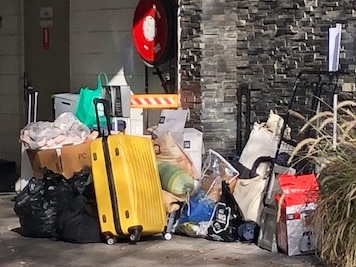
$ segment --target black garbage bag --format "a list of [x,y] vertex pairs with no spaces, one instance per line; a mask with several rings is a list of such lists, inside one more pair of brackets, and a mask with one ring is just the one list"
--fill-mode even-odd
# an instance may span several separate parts
[[226,181],[222,181],[222,192],[220,201],[216,203],[210,225],[207,230],[207,239],[218,241],[232,242],[237,240],[238,236],[237,228],[244,222],[243,214],[239,206],[234,197],[230,191],[229,187]]
[[86,169],[86,168],[78,172],[75,172],[71,178],[66,181],[69,183],[71,190],[74,195],[81,194],[82,194],[84,190],[87,190],[88,179],[90,174],[90,169]]
[[56,228],[56,217],[62,206],[65,205],[68,200],[68,196],[71,192],[71,188],[64,177],[47,169],[42,179],[38,179],[32,178],[24,189],[20,193],[15,200],[14,210],[19,218],[23,235],[31,237],[44,237],[55,238],[57,237]]
[[90,243],[101,242],[100,233],[100,227],[99,220],[95,198],[93,185],[92,183],[85,187],[81,194],[73,194],[72,197],[58,217],[57,224],[57,232],[61,240],[69,242],[78,243]]

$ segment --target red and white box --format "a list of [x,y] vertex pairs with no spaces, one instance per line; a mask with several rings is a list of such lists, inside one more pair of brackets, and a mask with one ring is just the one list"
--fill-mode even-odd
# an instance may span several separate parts
[[289,174],[284,174],[279,177],[279,182],[283,193],[276,195],[276,200],[278,204],[277,227],[277,245],[283,252],[290,256],[305,254],[309,254],[315,250],[315,239],[311,222],[311,218],[313,213],[317,207],[318,189],[318,185],[314,174],[308,175],[301,175],[297,176]]

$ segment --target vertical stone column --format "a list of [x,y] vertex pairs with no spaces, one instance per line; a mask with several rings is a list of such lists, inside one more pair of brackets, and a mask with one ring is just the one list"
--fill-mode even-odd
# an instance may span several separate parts
[[237,39],[236,22],[237,18],[236,9],[236,3],[239,1],[231,1],[227,0],[223,1],[205,0],[202,3],[202,18],[201,22],[202,34],[201,84],[202,98],[202,112],[201,119],[203,128],[205,145],[227,156],[236,152],[236,87],[237,74],[236,72],[237,62]]
[[180,86],[181,90],[181,98],[182,108],[190,108],[191,118],[187,125],[201,130],[201,60],[202,56],[201,49],[202,45],[201,36],[201,10],[202,0],[180,0],[181,10],[180,18],[181,22],[181,34],[180,43],[181,47],[179,63],[181,67],[181,82]]

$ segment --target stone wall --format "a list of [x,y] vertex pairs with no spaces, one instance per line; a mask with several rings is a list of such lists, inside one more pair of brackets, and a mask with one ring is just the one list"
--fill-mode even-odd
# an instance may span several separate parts
[[182,99],[197,115],[192,122],[204,131],[205,148],[212,148],[228,156],[236,150],[236,90],[247,83],[251,93],[251,118],[252,122],[266,119],[269,109],[276,109],[290,99],[293,83],[297,74],[302,70],[308,69],[317,70],[327,70],[327,49],[328,28],[338,23],[342,23],[342,38],[340,60],[340,68],[352,74],[342,79],[346,82],[355,83],[356,57],[356,4],[354,0],[342,1],[320,0],[285,0],[243,1],[216,0],[192,1],[182,0],[182,46],[181,55],[183,96],[191,96]]
[[187,126],[193,126],[196,128],[201,130],[201,113],[202,109],[201,102],[201,63],[202,57],[201,48],[203,44],[201,40],[202,35],[201,30],[201,12],[202,0],[180,0],[180,14],[181,28],[180,47],[181,45],[179,62],[181,70],[180,70],[182,79],[180,84],[181,92],[181,97],[182,107],[191,109],[191,119]]
[[237,66],[237,39],[238,33],[236,29],[237,14],[235,6],[237,1],[212,1],[204,0],[202,10],[202,20],[201,24],[202,30],[202,50],[201,73],[202,79],[201,83],[202,101],[202,113],[201,120],[204,133],[204,140],[208,147],[226,154],[231,154],[235,148],[236,144],[236,106],[237,74],[236,70]]
[[236,1],[237,5],[238,19],[237,27],[238,35],[238,48],[237,59],[240,63],[237,69],[238,76],[237,83],[248,83],[251,89],[252,99],[252,116],[255,121],[263,117],[268,109],[275,109],[281,101],[289,100],[293,83],[297,74],[303,69],[327,70],[327,49],[328,28],[338,23],[343,24],[341,57],[340,61],[341,69],[350,71],[353,75],[352,79],[355,83],[356,56],[355,52],[356,28],[356,19],[355,6],[352,7],[353,0],[347,1],[327,1],[323,0],[317,1]]

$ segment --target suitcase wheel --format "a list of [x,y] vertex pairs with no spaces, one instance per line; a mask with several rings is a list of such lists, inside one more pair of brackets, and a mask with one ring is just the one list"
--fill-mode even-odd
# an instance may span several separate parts
[[130,241],[134,243],[139,241],[140,239],[140,232],[142,231],[142,227],[131,227],[133,228],[129,229],[129,233],[130,233],[129,237]]
[[136,233],[129,234],[131,235],[129,237],[131,242],[138,242],[140,240],[140,236],[138,232]]
[[172,234],[168,232],[164,233],[163,232],[163,236],[165,240],[171,240],[172,236]]
[[117,242],[116,238],[110,235],[106,235],[105,238],[107,244],[109,245],[113,245]]

